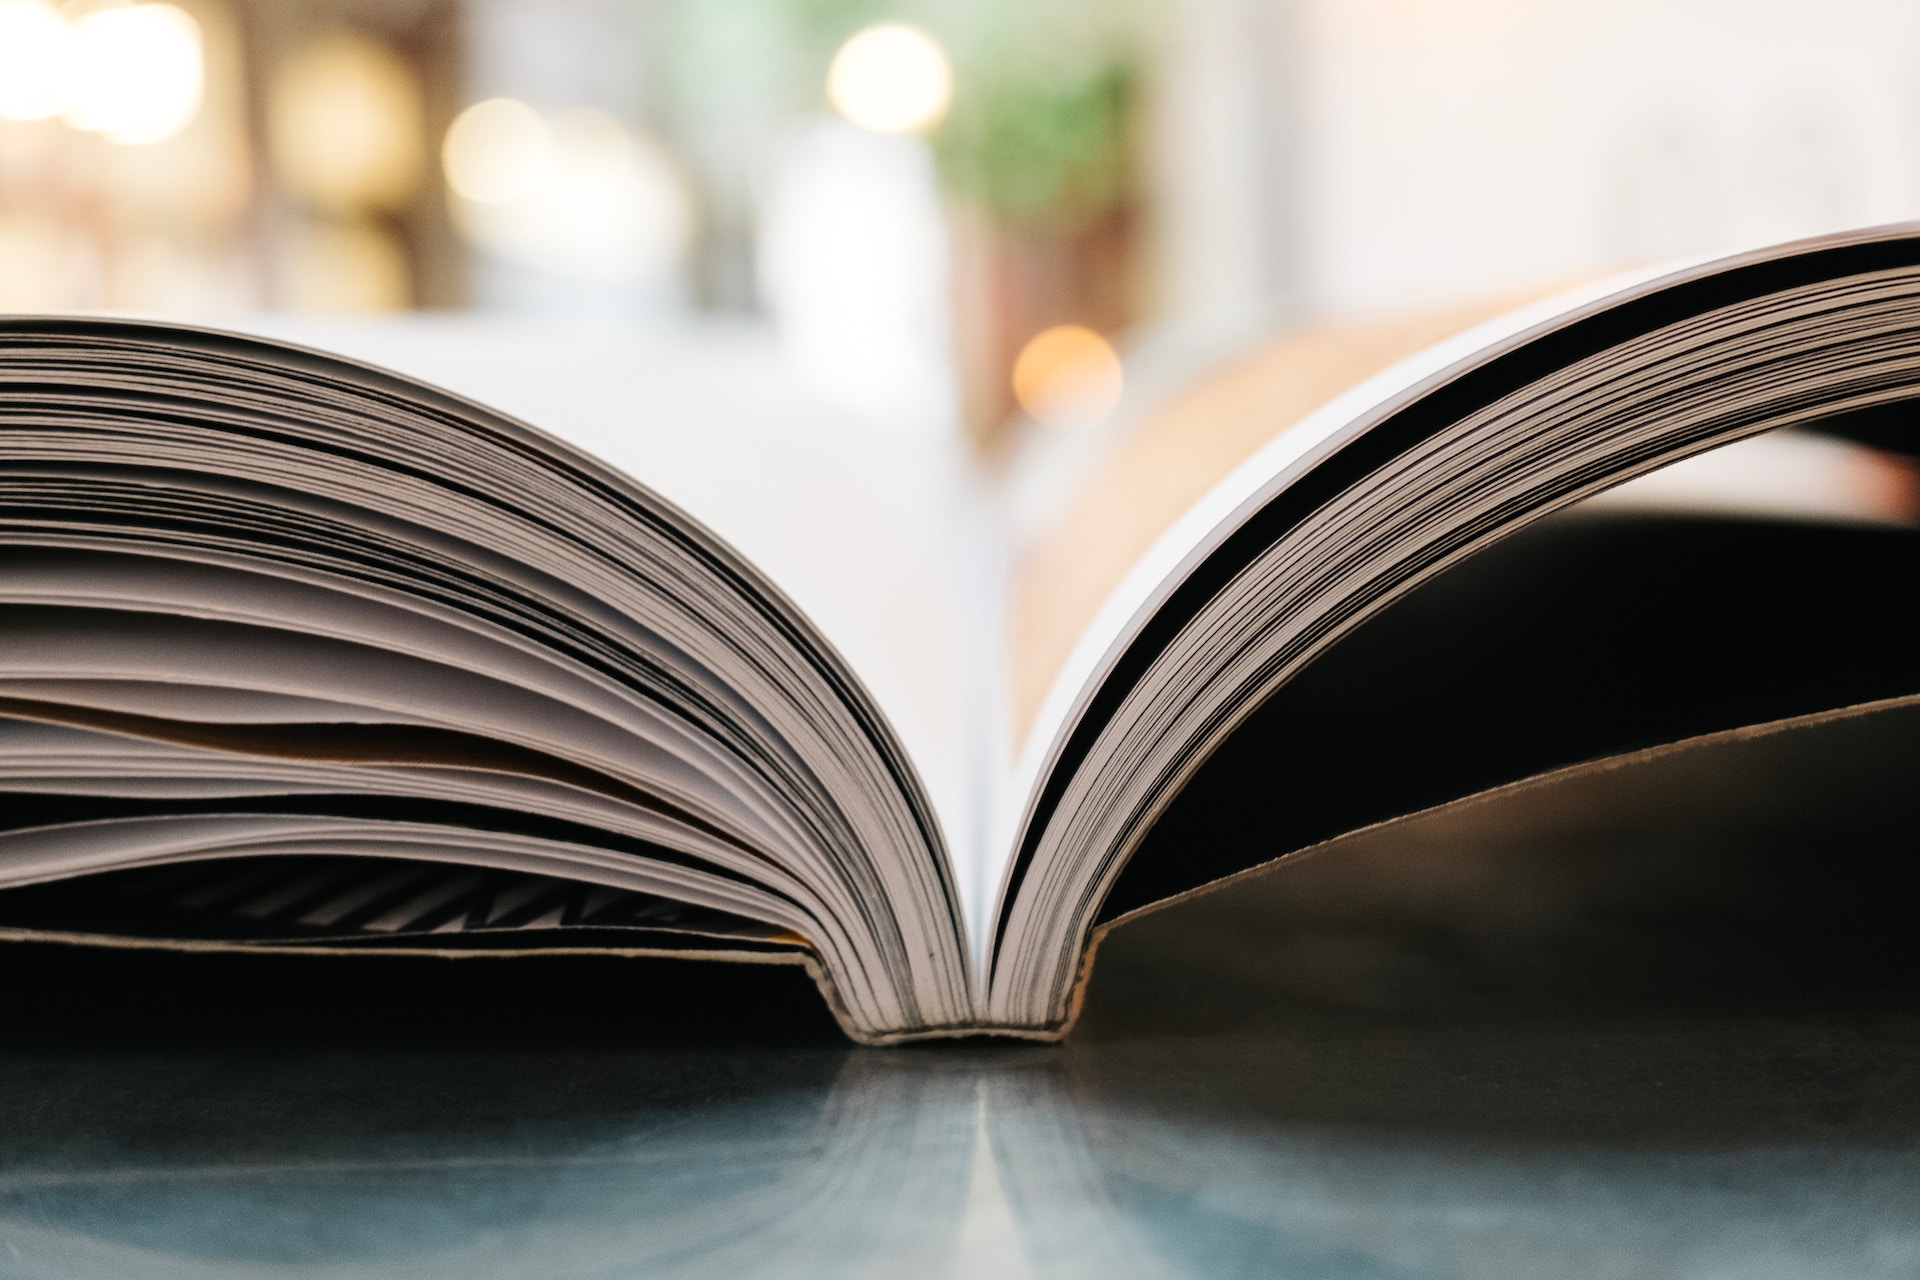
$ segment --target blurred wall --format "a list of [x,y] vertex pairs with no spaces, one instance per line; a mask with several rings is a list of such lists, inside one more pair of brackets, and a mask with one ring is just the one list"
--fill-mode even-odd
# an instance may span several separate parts
[[675,313],[686,302],[687,287],[680,271],[692,220],[684,187],[684,157],[668,153],[652,136],[665,94],[660,56],[668,20],[662,0],[463,0],[462,101],[468,103],[505,98],[528,104],[544,116],[551,131],[554,161],[525,199],[488,209],[454,200],[455,219],[470,256],[470,300],[481,307],[620,315]]
[[1145,138],[1147,197],[1151,230],[1146,289],[1152,311],[1175,326],[1235,327],[1259,323],[1300,304],[1303,284],[1301,200],[1305,185],[1300,174],[1303,105],[1298,67],[1307,51],[1296,29],[1292,0],[1186,0],[1164,6],[1153,16],[1157,31]]
[[260,283],[255,305],[303,311],[359,312],[460,305],[469,293],[465,257],[452,235],[438,160],[438,142],[462,102],[461,6],[450,0],[238,0],[236,8],[244,40],[248,136],[260,182],[253,210],[254,248]]
[[1500,293],[1633,263],[1920,215],[1920,5],[1902,0],[1194,0],[1163,7],[1155,133],[1158,297],[1173,318],[1256,308],[1285,313],[1377,312]]
[[[0,40],[0,89],[0,310],[37,311],[87,306],[204,313],[254,304],[259,292],[252,233],[258,169],[249,147],[243,26],[226,0],[180,0],[197,34],[186,73],[196,86],[184,116],[152,133],[141,131],[110,138],[102,128],[70,126],[57,115],[66,100],[16,101],[28,78],[44,68],[48,55],[19,24],[20,5]],[[162,76],[160,112],[173,115],[167,104],[170,77]],[[136,117],[144,104],[132,101]]]

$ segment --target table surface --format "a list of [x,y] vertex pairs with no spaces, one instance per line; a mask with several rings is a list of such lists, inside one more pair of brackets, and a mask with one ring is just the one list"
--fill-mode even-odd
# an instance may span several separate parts
[[1909,938],[1910,842],[1821,853],[1819,880],[1751,834],[1694,859],[1593,831],[1546,845],[1413,824],[1116,930],[1102,951],[1083,1024],[1061,1048],[975,1042],[881,1051],[849,1047],[796,972],[670,962],[207,959],[14,948],[0,958],[9,1015],[0,1031],[0,1275],[11,1277],[483,1277],[774,1276],[1884,1277],[1920,1274],[1920,974]]

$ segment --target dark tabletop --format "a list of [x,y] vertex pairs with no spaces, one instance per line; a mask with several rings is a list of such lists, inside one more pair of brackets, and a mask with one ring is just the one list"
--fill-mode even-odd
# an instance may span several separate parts
[[795,972],[667,962],[219,959],[13,948],[0,957],[8,1014],[0,1033],[0,1275],[26,1277],[482,1277],[769,1276],[1889,1277],[1920,1275],[1920,950],[1912,935],[1912,835],[1775,820],[1697,825],[1590,790],[1548,804],[1551,823],[1490,811],[1393,829],[1117,930],[1102,951],[1083,1024],[1062,1048],[975,1042],[882,1051],[847,1046]]

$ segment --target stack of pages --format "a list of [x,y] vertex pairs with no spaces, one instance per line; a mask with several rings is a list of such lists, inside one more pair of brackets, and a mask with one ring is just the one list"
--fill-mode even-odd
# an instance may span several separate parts
[[[1920,697],[1919,640],[1894,604],[1915,564],[1908,405],[1920,394],[1920,229],[1893,228],[1810,241],[1644,277],[1511,315],[1403,363],[1277,433],[1159,535],[1054,658],[992,658],[1011,583],[852,528],[855,508],[796,469],[747,537],[663,498],[645,451],[514,404],[534,425],[390,371],[262,338],[109,318],[0,320],[0,629],[0,928],[11,938],[246,951],[662,954],[808,966],[849,1036],[873,1044],[981,1032],[1056,1039],[1070,1028],[1099,934],[1116,921],[1368,824],[1563,769],[1887,710]],[[1861,480],[1839,498],[1681,516],[1589,499],[1695,455],[1784,429],[1752,466]],[[1791,671],[1754,658],[1754,644],[1792,647]]]

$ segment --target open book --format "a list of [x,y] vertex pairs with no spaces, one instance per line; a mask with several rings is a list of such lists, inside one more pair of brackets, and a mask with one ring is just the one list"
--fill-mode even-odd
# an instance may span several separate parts
[[[0,320],[0,530],[0,928],[6,936],[139,946],[492,955],[581,950],[807,964],[848,1034],[867,1043],[984,1032],[1052,1039],[1070,1026],[1098,932],[1115,920],[1362,825],[1585,761],[1891,706],[1920,694],[1919,647],[1879,614],[1863,644],[1890,657],[1825,681],[1754,676],[1736,695],[1690,680],[1628,680],[1584,710],[1555,710],[1552,674],[1606,661],[1587,630],[1516,632],[1516,608],[1608,572],[1623,610],[1656,578],[1707,627],[1745,624],[1681,563],[1700,540],[1798,558],[1815,585],[1907,553],[1900,467],[1877,509],[1816,526],[1882,541],[1784,548],[1762,523],[1574,525],[1552,514],[1689,456],[1788,427],[1887,443],[1920,390],[1920,228],[1891,228],[1827,238],[1646,276],[1513,314],[1405,361],[1276,434],[1163,531],[1050,663],[1023,710],[1000,663],[930,660],[914,619],[1000,617],[977,576],[913,571],[879,546],[863,584],[908,617],[864,635],[648,488],[648,458],[576,431],[570,440],[392,372],[259,338],[110,318]],[[1398,679],[1427,718],[1356,747],[1354,716]],[[1424,650],[1420,601],[1509,550],[1505,592],[1460,588]],[[1738,666],[1736,633],[1670,646]],[[1226,810],[1272,818],[1260,840],[1218,825]],[[1670,670],[1657,645],[1640,670]]]

